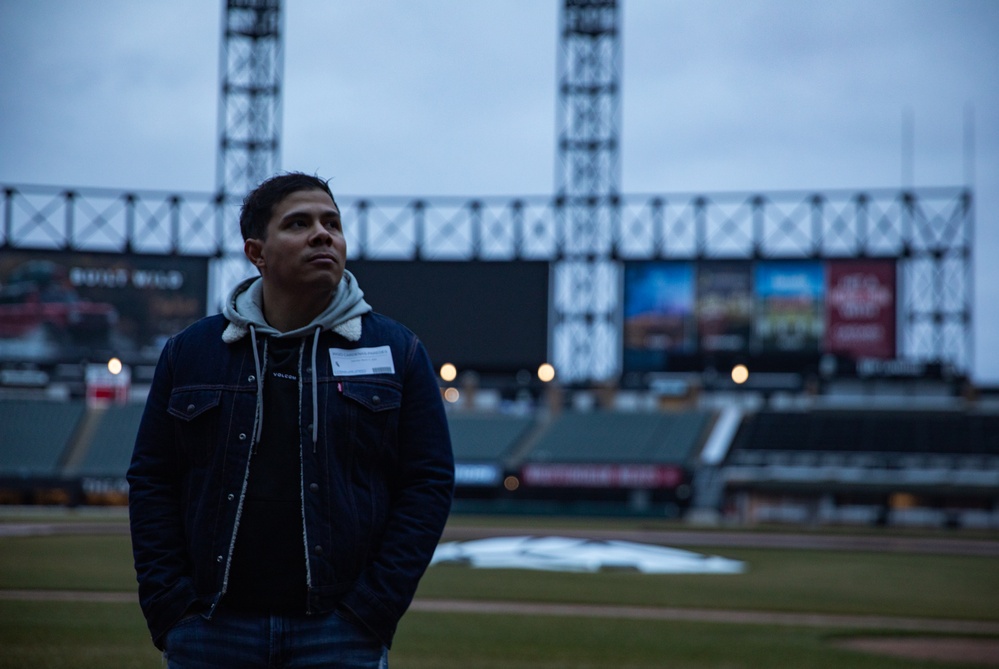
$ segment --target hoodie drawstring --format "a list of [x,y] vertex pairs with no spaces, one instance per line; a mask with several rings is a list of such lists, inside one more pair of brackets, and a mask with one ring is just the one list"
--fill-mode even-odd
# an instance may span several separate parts
[[[255,448],[258,444],[262,434],[263,413],[263,394],[264,370],[261,364],[261,359],[257,349],[256,334],[256,330],[253,324],[249,324],[252,351],[253,350],[257,388],[256,421],[256,428],[254,432],[252,447]],[[266,362],[267,348],[267,341],[265,338],[263,358]]]
[[315,330],[312,349],[311,371],[312,375],[312,394],[313,412],[312,429],[313,453],[316,453],[318,437],[319,418],[318,397],[317,350],[321,331],[321,327],[317,326]]
[[[262,434],[263,413],[263,382],[265,370],[262,365],[261,357],[257,349],[256,332],[254,325],[250,324],[251,347],[253,351],[257,387],[256,426],[253,437],[253,448],[258,444]],[[317,354],[320,335],[322,330],[321,326],[316,326],[314,333],[311,355],[311,363],[312,427],[313,454],[317,451],[319,423],[318,388]],[[264,341],[263,361],[265,365],[267,354],[267,337]]]

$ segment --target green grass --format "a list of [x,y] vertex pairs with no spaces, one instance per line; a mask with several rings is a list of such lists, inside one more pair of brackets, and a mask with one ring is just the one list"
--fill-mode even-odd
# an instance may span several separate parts
[[[956,669],[962,665],[895,660],[837,649],[830,644],[840,633],[815,629],[652,621],[636,621],[443,614],[411,613],[406,616],[397,635],[391,657],[392,669],[531,669],[590,668],[639,669],[772,669],[776,667],[794,667],[798,669]],[[0,666],[9,669],[156,669],[163,666],[159,653],[151,645],[136,605],[0,601]]]
[[391,657],[392,669],[559,669],[563,668],[586,669],[606,668],[621,669],[813,669],[942,669],[959,665],[896,660],[834,648],[831,643],[839,634],[826,630],[745,625],[705,624],[678,622],[593,619],[542,618],[482,615],[428,614],[412,612],[403,620]]
[[59,535],[55,536],[0,538],[0,589],[90,590],[95,591],[129,591],[137,588],[133,566],[130,540],[127,535]]
[[[588,574],[479,570],[450,566],[431,567],[422,583],[417,597],[633,605],[999,620],[999,562],[992,558],[831,551],[709,548],[701,551],[747,561],[748,571],[741,575],[644,575],[622,572]],[[473,667],[487,669],[548,669],[578,667],[725,669],[785,667],[844,669],[960,666],[889,659],[834,648],[829,641],[850,630],[636,620],[412,612],[403,620],[392,654],[393,669],[440,669]],[[159,653],[152,647],[137,604],[0,601],[0,667],[32,669],[162,667]],[[136,591],[128,536],[103,535],[0,538],[0,589]]]
[[0,601],[0,667],[7,669],[157,669],[163,666],[160,654],[153,646],[137,604],[58,603],[42,602]]

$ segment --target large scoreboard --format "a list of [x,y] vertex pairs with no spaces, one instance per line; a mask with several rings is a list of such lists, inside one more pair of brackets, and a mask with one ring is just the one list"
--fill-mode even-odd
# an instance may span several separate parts
[[353,273],[372,308],[400,321],[414,331],[426,346],[435,364],[452,363],[460,370],[472,370],[487,374],[514,374],[521,370],[532,372],[548,360],[549,298],[549,263],[545,261],[423,261],[349,260],[346,267]]

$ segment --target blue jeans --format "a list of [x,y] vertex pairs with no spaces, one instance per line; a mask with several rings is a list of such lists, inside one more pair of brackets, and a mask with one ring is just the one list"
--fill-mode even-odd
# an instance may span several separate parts
[[176,624],[166,635],[164,656],[170,669],[388,669],[388,651],[372,633],[335,613],[317,616],[254,616],[218,611],[210,620],[198,615],[188,616]]

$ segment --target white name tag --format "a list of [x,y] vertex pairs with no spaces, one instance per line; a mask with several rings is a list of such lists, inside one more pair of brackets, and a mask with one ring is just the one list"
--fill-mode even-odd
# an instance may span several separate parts
[[331,348],[329,352],[334,376],[340,377],[376,374],[393,374],[395,371],[390,346],[385,346],[351,349],[341,349]]

